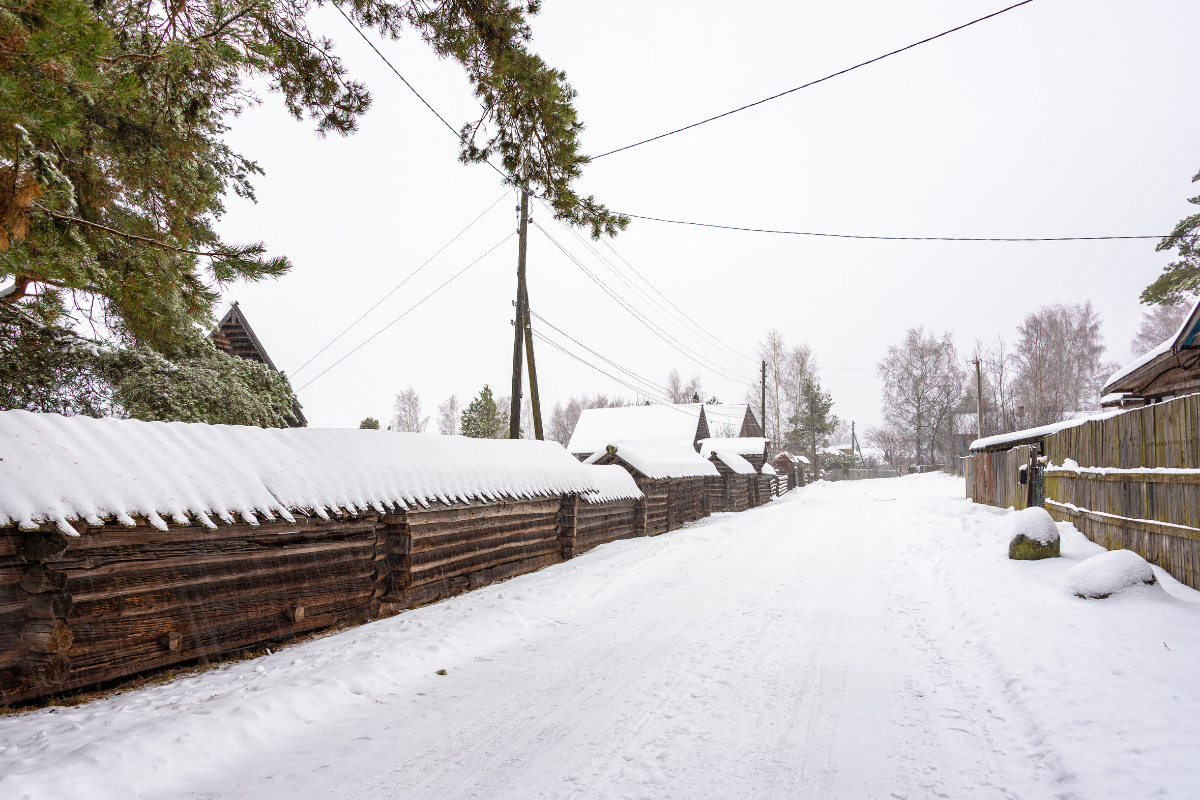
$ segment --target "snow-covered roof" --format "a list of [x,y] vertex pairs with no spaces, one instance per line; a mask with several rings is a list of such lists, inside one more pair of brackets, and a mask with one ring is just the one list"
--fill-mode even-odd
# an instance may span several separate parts
[[304,428],[284,429],[76,417],[0,410],[0,526],[16,523],[25,528],[52,521],[65,533],[74,533],[67,521],[83,519],[94,525],[110,517],[130,526],[139,515],[163,529],[167,518],[183,525],[191,515],[211,527],[215,518],[233,524],[236,514],[254,525],[256,517],[293,519],[292,510],[325,517],[342,509],[353,513],[428,505],[432,503],[530,497],[600,491],[594,475],[556,443],[531,440],[493,440],[369,430]]
[[709,429],[713,437],[736,437],[740,435],[748,408],[748,404],[712,404],[705,407]]
[[772,475],[776,475],[777,473],[773,466],[768,463],[763,466],[761,470],[762,474]]
[[740,455],[732,451],[712,450],[710,457],[715,457],[737,474],[757,474],[757,471],[752,464]]
[[640,441],[616,441],[600,448],[601,456],[610,445],[615,449],[615,455],[651,479],[657,480],[671,478],[703,477],[720,475],[715,466],[695,452],[690,444],[682,446],[666,445]]
[[797,463],[810,464],[810,461],[805,456],[792,454],[788,451],[781,451],[773,458],[777,459],[781,457],[792,463]]
[[765,455],[767,439],[763,437],[738,437],[734,438],[708,438],[700,441],[700,454],[707,454],[713,450],[720,450],[735,453],[739,455]]
[[658,405],[589,409],[582,412],[567,449],[570,454],[589,454],[599,452],[615,441],[638,441],[661,444],[692,447],[695,440],[700,416],[704,407],[700,404],[658,404]]
[[1110,377],[1100,393],[1107,395],[1111,393],[1128,391],[1131,387],[1123,387],[1118,385],[1126,378],[1133,376],[1142,368],[1170,352],[1177,352],[1183,348],[1200,346],[1200,299],[1198,299],[1184,319],[1176,333],[1145,354],[1125,365]]
[[972,442],[969,449],[973,451],[981,451],[1003,445],[1017,446],[1019,444],[1035,441],[1062,430],[1078,426],[1093,420],[1103,420],[1126,412],[1123,408],[1102,413],[1077,417],[1039,427],[985,437]]
[[604,503],[624,499],[640,499],[644,496],[629,472],[619,465],[592,465],[584,467],[598,487],[596,491],[584,493],[581,498],[588,503]]

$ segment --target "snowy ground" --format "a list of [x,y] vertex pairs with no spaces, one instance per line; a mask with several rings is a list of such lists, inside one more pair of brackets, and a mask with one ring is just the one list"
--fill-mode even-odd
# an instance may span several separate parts
[[661,537],[612,543],[560,566],[247,662],[71,709],[50,709],[0,718],[0,797],[9,798],[643,798],[752,797],[855,798],[1079,798],[1196,797],[1200,771],[1200,595],[1157,571],[1163,584],[1103,600],[1081,600],[1061,588],[1067,569],[1101,549],[1061,524],[1063,558],[1038,562],[1008,561],[1005,513],[960,500],[962,481],[929,475],[808,487],[756,511],[715,517]]

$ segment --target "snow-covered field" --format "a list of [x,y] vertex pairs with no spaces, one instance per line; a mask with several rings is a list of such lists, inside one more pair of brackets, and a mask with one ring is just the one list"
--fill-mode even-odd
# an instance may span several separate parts
[[939,475],[811,486],[743,515],[720,515],[661,537],[612,543],[562,565],[267,656],[74,708],[54,708],[0,718],[0,798],[538,798],[542,797],[1063,798],[1196,797],[1200,779],[1200,595],[1155,569],[1161,585],[1139,587],[1103,600],[1082,600],[1062,588],[1069,568],[1102,550],[1061,524],[1062,559],[1009,562],[1007,513],[961,500],[962,482]]

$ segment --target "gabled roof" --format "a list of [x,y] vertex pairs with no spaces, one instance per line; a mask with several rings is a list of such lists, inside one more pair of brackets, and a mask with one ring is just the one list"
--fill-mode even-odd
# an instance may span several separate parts
[[649,443],[642,441],[617,441],[599,449],[585,464],[601,464],[622,461],[648,478],[654,480],[681,478],[718,476],[718,472],[715,466],[696,452],[692,446]]
[[757,472],[752,464],[741,456],[731,451],[712,450],[710,460],[714,459],[718,460],[736,474],[743,475],[755,475]]
[[263,346],[246,319],[237,302],[235,301],[210,336],[217,348],[228,354],[264,363],[272,369],[278,371]]
[[593,454],[604,450],[606,446],[618,441],[635,442],[686,447],[694,451],[695,441],[708,435],[705,408],[702,404],[661,404],[657,405],[588,409],[582,412],[567,449],[571,454]]
[[1197,370],[1196,380],[1200,382],[1200,372],[1197,368],[1196,361],[1200,354],[1195,351],[1200,350],[1200,301],[1198,299],[1176,333],[1158,346],[1123,367],[1111,376],[1102,390],[1101,395],[1129,393],[1139,395],[1166,372],[1176,369],[1186,372]]
[[749,437],[762,436],[762,427],[747,404],[714,404],[705,406],[711,437]]

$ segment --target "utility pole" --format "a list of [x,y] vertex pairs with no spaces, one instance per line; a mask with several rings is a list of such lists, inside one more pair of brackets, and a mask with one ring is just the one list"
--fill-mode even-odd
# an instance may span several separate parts
[[540,400],[534,354],[530,315],[530,308],[527,285],[522,281],[522,290],[526,314],[524,334],[527,358],[528,358],[531,399],[535,436],[536,440],[544,440]]
[[982,438],[984,434],[982,425],[983,421],[982,404],[982,390],[981,367],[981,362],[978,357],[974,362],[976,367],[977,387],[977,439]]
[[766,385],[766,363],[763,359],[761,369],[761,391],[762,427],[764,437],[767,437],[767,428]]
[[527,188],[522,185],[520,208],[517,299],[515,304],[513,370],[511,393],[509,439],[520,439],[521,394],[522,384],[522,348],[527,323],[526,316],[525,284],[529,194]]

